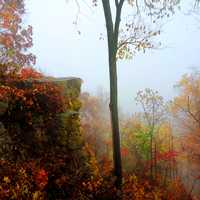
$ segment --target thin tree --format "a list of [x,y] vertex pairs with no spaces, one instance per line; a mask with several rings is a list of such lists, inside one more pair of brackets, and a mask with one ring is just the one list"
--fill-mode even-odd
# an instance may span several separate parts
[[[118,116],[118,93],[117,70],[117,59],[129,58],[133,56],[137,51],[143,50],[154,47],[151,38],[159,34],[159,31],[151,31],[144,25],[138,22],[137,18],[141,19],[145,12],[146,18],[150,18],[153,22],[157,21],[155,19],[163,18],[165,16],[169,16],[170,11],[172,14],[174,11],[173,6],[180,2],[178,0],[174,0],[170,1],[166,0],[157,0],[159,1],[151,0],[101,0],[104,13],[104,17],[106,24],[108,51],[110,86],[110,108],[112,128],[113,148],[114,174],[116,177],[116,186],[119,187],[122,182],[122,168],[121,164],[120,143],[119,121]],[[123,11],[131,12],[127,16],[127,18],[123,15]],[[93,0],[93,5],[98,6],[98,0]],[[75,0],[78,6],[80,11],[80,7],[78,4],[78,0]]]
[[[157,150],[157,146],[155,138],[154,139],[156,130],[156,128],[157,130],[165,118],[166,116],[166,106],[165,104],[162,96],[160,96],[158,92],[148,88],[147,88],[143,91],[139,91],[135,99],[137,103],[141,105],[143,112],[143,117],[145,122],[149,128],[150,142],[150,159],[151,163],[150,168],[150,174],[152,179],[153,177],[153,153],[154,155],[154,162],[155,170],[154,168],[155,175],[156,177],[157,169],[157,162],[156,158]],[[154,153],[153,150],[153,142],[154,144]]]

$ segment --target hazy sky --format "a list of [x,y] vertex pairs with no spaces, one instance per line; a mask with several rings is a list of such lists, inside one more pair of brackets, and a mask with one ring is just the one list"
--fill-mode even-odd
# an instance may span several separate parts
[[[66,77],[69,76],[75,76],[83,79],[83,89],[94,93],[98,87],[102,87],[108,90],[109,86],[107,51],[107,47],[106,40],[98,40],[101,32],[105,37],[105,31],[104,20],[101,9],[91,10],[85,6],[81,11],[81,13],[78,27],[81,31],[81,35],[77,34],[77,27],[73,25],[77,11],[75,6],[71,3],[66,3],[66,0],[27,0],[27,8],[26,23],[33,25],[34,34],[33,36],[34,42],[33,51],[37,57],[37,62],[36,67],[40,69],[45,73],[49,75]],[[144,54],[138,54],[133,60],[123,61],[119,62],[118,70],[119,94],[120,106],[126,111],[133,112],[135,106],[133,100],[137,91],[148,87],[158,90],[167,100],[177,93],[172,87],[180,78],[185,73],[190,72],[191,67],[200,67],[200,21],[197,21],[194,15],[186,16],[183,8],[182,12],[177,12],[177,14],[169,20],[162,30],[161,36],[157,37],[156,40],[161,41],[164,47],[162,50],[149,50]]]

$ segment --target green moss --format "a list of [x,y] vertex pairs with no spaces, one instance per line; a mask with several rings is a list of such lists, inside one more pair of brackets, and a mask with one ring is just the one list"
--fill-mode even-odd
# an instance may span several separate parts
[[65,100],[65,108],[64,112],[57,115],[57,119],[59,123],[58,131],[58,135],[60,144],[65,146],[69,149],[73,150],[82,148],[84,142],[83,141],[83,137],[80,130],[80,123],[79,112],[81,105],[81,104],[78,97],[79,97],[80,92],[81,88],[81,79],[77,79],[73,78],[69,79],[60,78],[58,79],[54,79],[53,82],[59,86],[61,88],[63,96]]

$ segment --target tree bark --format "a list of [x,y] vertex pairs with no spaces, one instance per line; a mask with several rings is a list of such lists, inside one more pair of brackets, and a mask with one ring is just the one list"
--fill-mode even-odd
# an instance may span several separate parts
[[116,6],[117,11],[116,14],[116,18],[115,25],[113,25],[112,15],[111,11],[110,2],[109,0],[102,0],[106,25],[108,44],[108,50],[109,66],[110,88],[110,108],[111,120],[112,128],[113,150],[113,154],[114,170],[114,174],[116,177],[116,187],[120,189],[121,188],[122,180],[122,169],[121,162],[120,141],[119,122],[118,115],[118,94],[117,73],[117,63],[116,58],[118,43],[118,39],[119,27],[120,23],[121,11],[124,0],[121,0],[118,5],[117,3]]
[[119,121],[118,118],[118,101],[117,82],[117,69],[116,62],[113,61],[113,62],[109,64],[110,76],[110,108],[111,118],[112,128],[113,146],[113,153],[114,169],[114,173],[117,178],[116,182],[116,186],[119,188],[122,182],[122,170],[121,161],[120,142]]

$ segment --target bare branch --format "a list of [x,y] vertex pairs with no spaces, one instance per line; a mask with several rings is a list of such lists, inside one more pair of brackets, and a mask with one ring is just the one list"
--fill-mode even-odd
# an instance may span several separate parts
[[131,44],[135,46],[139,45],[140,44],[145,42],[150,36],[149,35],[141,39],[137,38],[135,34],[134,36],[131,36],[129,37],[118,45],[118,49],[119,49],[126,45]]

